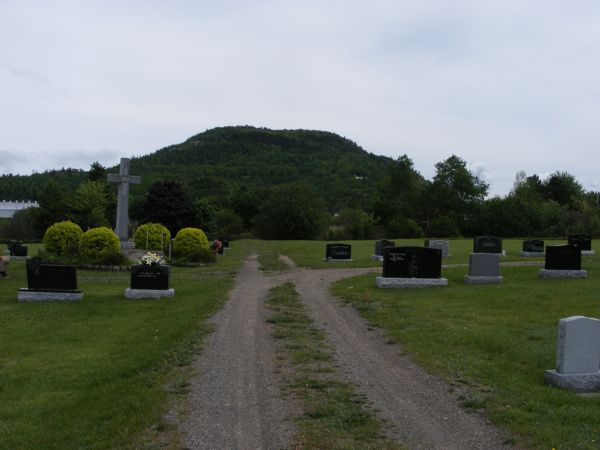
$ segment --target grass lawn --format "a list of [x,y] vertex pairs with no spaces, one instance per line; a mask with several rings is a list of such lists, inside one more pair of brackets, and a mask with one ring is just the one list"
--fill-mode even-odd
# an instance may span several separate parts
[[[374,254],[375,240],[360,240],[358,241],[255,241],[261,255],[261,262],[266,268],[275,269],[284,267],[277,259],[277,255],[285,255],[291,258],[298,266],[314,268],[355,267],[379,267],[382,263],[372,261],[370,256]],[[453,264],[468,263],[470,254],[473,248],[473,239],[449,239],[451,257],[443,258],[443,264]],[[324,262],[326,243],[340,242],[352,244],[352,262]],[[503,248],[508,254],[500,259],[502,261],[542,261],[544,258],[523,258],[519,254],[522,248],[522,239],[503,239]],[[424,239],[393,239],[397,246],[424,246]],[[566,244],[566,240],[550,240],[545,240],[546,245]]]
[[[517,443],[527,448],[586,449],[600,449],[600,395],[583,396],[543,385],[543,370],[555,368],[557,323],[559,319],[573,315],[600,317],[600,259],[584,257],[583,268],[589,270],[589,279],[540,280],[537,276],[538,267],[502,267],[501,272],[505,279],[503,285],[467,286],[463,282],[467,267],[444,269],[442,276],[449,279],[448,288],[406,289],[376,289],[374,275],[350,278],[336,283],[333,288],[335,294],[349,301],[372,323],[385,329],[391,339],[400,342],[416,361],[432,372],[442,376],[454,385],[468,386],[470,394],[463,398],[465,407],[485,410],[494,422],[507,428],[517,436]],[[452,244],[450,248],[463,248]]]
[[[233,281],[232,273],[251,250],[250,242],[232,242],[232,248],[212,266],[200,268],[172,268],[171,286],[175,288],[175,298],[158,300],[124,300],[123,291],[129,284],[129,273],[78,270],[78,283],[85,296],[82,302],[20,303],[16,300],[18,288],[27,286],[24,262],[13,261],[9,267],[9,278],[0,280],[0,448],[13,449],[126,448],[135,446],[140,433],[151,425],[159,422],[167,407],[167,394],[165,386],[173,376],[173,367],[189,363],[194,352],[198,351],[202,336],[208,331],[204,321],[223,305]],[[28,253],[35,256],[35,244]]]

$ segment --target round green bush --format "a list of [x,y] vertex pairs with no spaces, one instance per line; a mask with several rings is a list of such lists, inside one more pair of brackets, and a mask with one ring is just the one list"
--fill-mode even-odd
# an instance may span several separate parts
[[52,254],[59,255],[76,255],[78,252],[80,242],[83,232],[80,226],[70,221],[63,221],[51,225],[46,231],[43,239],[43,243],[47,251]]
[[119,252],[120,248],[120,244],[119,239],[115,233],[110,229],[106,227],[100,227],[96,228],[93,228],[82,234],[80,245],[80,254],[81,258],[84,262],[95,263],[102,263],[104,259],[108,256]]
[[[171,234],[166,227],[159,223],[147,223],[139,226],[134,233],[134,244],[137,249],[158,250],[163,250],[167,248],[171,238]],[[162,248],[160,247],[162,242]]]
[[209,249],[209,244],[208,239],[205,233],[201,229],[188,227],[180,230],[176,235],[173,250],[174,255],[179,257],[188,255],[202,248]]

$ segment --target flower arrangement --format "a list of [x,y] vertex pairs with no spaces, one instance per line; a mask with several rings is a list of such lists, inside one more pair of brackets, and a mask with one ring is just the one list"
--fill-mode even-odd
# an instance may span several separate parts
[[149,252],[140,258],[140,263],[144,264],[145,265],[159,265],[165,263],[165,262],[164,258],[160,255],[154,252]]

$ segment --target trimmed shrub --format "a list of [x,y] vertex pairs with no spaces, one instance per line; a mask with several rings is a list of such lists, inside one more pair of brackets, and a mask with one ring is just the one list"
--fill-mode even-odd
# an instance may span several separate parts
[[195,250],[188,254],[184,257],[185,261],[189,263],[214,263],[216,260],[216,256],[214,252],[209,249],[205,248],[200,248]]
[[[165,250],[168,246],[171,238],[171,234],[167,228],[159,223],[145,223],[136,228],[134,235],[134,241],[136,249],[157,250]],[[160,247],[162,242],[162,248]]]
[[115,253],[119,253],[120,247],[119,237],[110,229],[106,227],[99,227],[93,228],[82,234],[80,245],[80,254],[82,261],[94,264],[102,264],[107,259],[113,260]]
[[187,256],[195,251],[203,248],[205,249],[209,249],[209,243],[206,235],[201,229],[188,227],[180,230],[176,235],[173,250],[174,255],[177,257]]
[[83,234],[80,226],[70,221],[63,221],[51,225],[46,231],[43,239],[43,243],[47,251],[52,254],[59,255],[75,255],[78,253],[79,249],[80,240]]

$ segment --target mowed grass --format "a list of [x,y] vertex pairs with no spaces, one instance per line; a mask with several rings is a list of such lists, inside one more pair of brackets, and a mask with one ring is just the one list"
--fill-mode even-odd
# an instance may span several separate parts
[[542,280],[538,278],[538,267],[502,267],[501,272],[505,279],[503,285],[469,286],[462,283],[467,267],[445,269],[442,275],[450,280],[448,288],[406,289],[376,289],[374,275],[355,277],[338,282],[333,286],[334,293],[354,305],[369,321],[385,330],[391,339],[401,343],[417,362],[432,372],[445,378],[454,386],[466,387],[469,393],[462,398],[465,407],[485,410],[494,422],[506,428],[514,434],[519,445],[526,448],[554,449],[600,449],[600,395],[585,396],[546,386],[543,382],[544,370],[556,368],[556,335],[558,319],[574,315],[582,315],[600,318],[600,260],[586,257],[582,268],[589,270],[589,279]]
[[[376,267],[381,266],[381,262],[370,260],[375,250],[375,240],[325,241],[255,241],[261,255],[261,264],[267,269],[278,269],[285,268],[284,264],[277,260],[279,255],[285,255],[291,258],[298,266],[311,268]],[[468,263],[470,255],[473,249],[473,239],[449,239],[451,256],[443,259],[443,265],[462,264]],[[352,245],[352,261],[346,262],[325,261],[326,244],[339,242]],[[501,262],[524,261],[543,261],[543,257],[525,258],[518,255],[522,248],[522,239],[503,239],[503,248],[508,254],[501,258]],[[393,239],[397,246],[424,246],[424,239]],[[566,243],[566,240],[546,239],[545,245],[554,245]]]
[[159,422],[166,411],[168,396],[165,387],[174,375],[174,367],[189,364],[203,337],[209,330],[204,321],[224,304],[233,280],[231,272],[239,266],[250,249],[248,242],[233,242],[232,247],[214,266],[202,268],[172,268],[171,286],[175,288],[175,298],[156,300],[127,300],[123,298],[124,289],[129,286],[129,273],[78,270],[78,283],[85,296],[82,302],[20,303],[16,300],[18,288],[27,286],[24,262],[13,261],[9,267],[9,278],[0,280],[0,449],[76,449],[137,448],[142,431]]
[[296,420],[299,430],[295,448],[312,449],[399,449],[400,447],[381,437],[381,427],[374,414],[367,406],[364,399],[357,395],[352,385],[340,381],[333,358],[333,349],[328,346],[323,332],[315,328],[307,313],[306,307],[300,303],[292,284],[288,283],[273,289],[266,301],[271,313],[267,321],[273,325],[273,335],[278,342],[277,356],[286,391],[299,401],[301,410],[300,415]]

